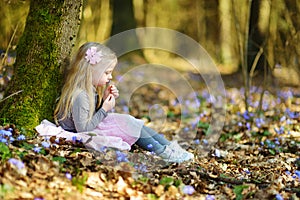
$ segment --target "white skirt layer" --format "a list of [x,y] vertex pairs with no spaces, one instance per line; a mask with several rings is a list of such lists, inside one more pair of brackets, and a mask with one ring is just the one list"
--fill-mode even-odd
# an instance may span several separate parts
[[59,137],[66,138],[66,140],[72,141],[72,139],[75,135],[77,140],[81,140],[86,146],[95,150],[100,151],[102,147],[109,147],[116,148],[122,150],[130,150],[132,145],[138,140],[140,136],[141,130],[144,124],[143,120],[136,119],[130,115],[113,113],[108,113],[108,116],[102,121],[99,124],[93,131],[87,132],[83,132],[75,133],[66,131],[60,127],[58,127],[54,124],[44,119],[39,126],[35,127],[40,136],[54,136]]

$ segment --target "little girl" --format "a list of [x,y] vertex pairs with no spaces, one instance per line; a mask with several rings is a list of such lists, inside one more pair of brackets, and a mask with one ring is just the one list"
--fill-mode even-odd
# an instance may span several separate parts
[[56,107],[54,114],[54,118],[57,125],[61,126],[64,130],[77,133],[84,132],[95,132],[103,136],[110,137],[112,136],[120,138],[131,146],[135,144],[144,149],[153,152],[168,162],[174,162],[178,163],[190,160],[194,158],[193,154],[180,147],[176,141],[170,142],[152,129],[144,125],[143,121],[135,118],[127,114],[107,113],[115,107],[115,100],[119,95],[119,91],[115,85],[108,85],[112,78],[112,73],[117,63],[117,56],[107,47],[98,43],[90,42],[81,46],[67,70],[67,74],[64,86],[63,85],[61,96]]

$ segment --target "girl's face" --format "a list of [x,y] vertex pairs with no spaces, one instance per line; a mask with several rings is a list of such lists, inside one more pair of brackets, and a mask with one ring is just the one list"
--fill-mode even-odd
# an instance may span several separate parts
[[107,82],[108,84],[111,79],[112,81],[112,73],[115,67],[115,65],[112,66],[107,69],[106,70],[101,77],[95,77],[96,75],[97,74],[93,73],[93,85],[96,86],[103,86],[107,84]]

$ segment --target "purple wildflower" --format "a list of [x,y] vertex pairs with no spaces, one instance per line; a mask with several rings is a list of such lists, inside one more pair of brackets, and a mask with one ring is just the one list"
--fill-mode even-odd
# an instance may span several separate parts
[[24,163],[23,162],[19,160],[14,158],[11,158],[7,161],[10,163],[15,166],[19,169],[21,169],[25,167]]
[[2,138],[1,137],[0,142],[5,143],[7,143],[7,139],[6,138]]
[[41,147],[34,147],[33,150],[34,152],[39,153],[41,149]]
[[116,151],[117,161],[120,162],[128,162],[128,159],[126,154],[120,151]]
[[248,121],[246,124],[247,129],[250,130],[251,129],[251,125]]
[[286,112],[286,114],[290,117],[288,118],[294,119],[299,117],[299,113],[290,111],[291,110],[287,108],[285,112]]
[[268,109],[269,105],[267,102],[263,101],[262,105],[262,109],[265,111]]
[[286,116],[282,116],[280,119],[280,122],[282,122],[286,121]]
[[67,179],[72,180],[72,175],[70,173],[66,173],[65,176]]
[[204,113],[200,113],[199,117],[201,118],[205,117],[205,114]]
[[5,136],[9,136],[7,137],[12,136],[12,133],[10,131],[4,130],[0,130],[0,135]]
[[16,141],[15,140],[15,138],[11,137],[9,137],[9,141],[12,142]]
[[293,122],[289,119],[287,119],[286,122],[286,124],[291,125],[289,124],[293,124]]
[[188,132],[189,131],[189,127],[185,127],[184,130],[184,132]]
[[295,170],[295,173],[298,178],[300,178],[300,171],[299,170]]
[[106,152],[107,148],[106,146],[101,146],[100,149],[101,152],[104,153]]
[[72,136],[72,142],[75,143],[77,139],[77,137],[76,136]]
[[26,139],[25,135],[22,134],[18,136],[17,139],[17,140],[22,141],[20,140],[25,140]]
[[255,101],[254,103],[253,101],[253,107],[257,108],[259,105],[259,101]]
[[249,120],[250,118],[249,114],[246,110],[242,115],[245,120]]
[[182,190],[184,194],[192,195],[195,191],[194,187],[190,185],[186,185],[182,188],[184,189]]
[[146,165],[142,164],[137,164],[139,165],[135,165],[134,168],[139,171],[144,172],[148,172],[147,167]]
[[207,195],[205,198],[205,200],[215,200],[215,199],[214,195]]
[[275,132],[278,134],[283,134],[284,132],[284,127],[282,126],[279,128],[274,128]]
[[58,138],[56,138],[55,141],[58,145],[60,143],[60,139]]
[[45,141],[44,141],[41,143],[44,148],[49,148],[50,147],[50,143],[49,143]]
[[276,147],[274,143],[270,143],[268,146],[269,148],[273,148],[274,149]]
[[264,119],[260,118],[256,118],[255,121],[257,127],[260,128],[262,124],[263,125],[265,123]]
[[129,113],[129,109],[128,106],[123,106],[123,110],[125,113]]
[[200,140],[199,139],[195,139],[194,142],[196,144],[200,144]]
[[276,200],[284,200],[284,199],[280,194],[276,194],[276,198],[275,196]]
[[205,139],[202,140],[202,141],[204,145],[208,145],[208,141]]

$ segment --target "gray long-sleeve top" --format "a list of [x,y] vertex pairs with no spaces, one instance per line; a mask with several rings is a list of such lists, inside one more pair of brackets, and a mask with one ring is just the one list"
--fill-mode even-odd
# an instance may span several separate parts
[[96,127],[107,115],[106,111],[102,108],[98,109],[100,110],[95,111],[91,119],[89,121],[89,110],[90,110],[88,97],[85,91],[81,91],[74,101],[71,113],[69,115],[66,119],[59,121],[60,126],[65,130],[73,132],[82,132],[91,131],[95,129]]

